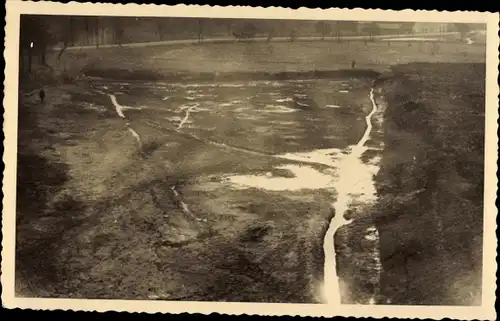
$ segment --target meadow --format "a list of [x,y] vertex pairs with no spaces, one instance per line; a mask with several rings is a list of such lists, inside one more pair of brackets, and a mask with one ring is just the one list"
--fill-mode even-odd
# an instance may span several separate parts
[[169,45],[146,47],[126,47],[72,50],[64,53],[59,63],[53,56],[51,65],[71,73],[75,76],[82,74],[104,78],[123,77],[131,73],[130,79],[141,79],[158,80],[166,77],[170,74],[189,73],[191,77],[203,73],[243,73],[251,71],[255,73],[302,72],[344,69],[350,69],[353,59],[358,69],[370,69],[378,71],[387,71],[391,65],[415,62],[484,62],[485,58],[484,43],[469,44],[458,42],[410,41],[381,41],[368,42],[351,40],[340,43],[333,41],[300,42],[214,43],[182,45]]

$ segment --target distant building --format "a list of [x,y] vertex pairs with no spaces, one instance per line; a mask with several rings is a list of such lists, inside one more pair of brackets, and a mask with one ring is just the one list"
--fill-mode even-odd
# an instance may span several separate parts
[[446,23],[428,23],[416,22],[413,27],[413,32],[416,33],[439,33],[450,32],[450,24]]

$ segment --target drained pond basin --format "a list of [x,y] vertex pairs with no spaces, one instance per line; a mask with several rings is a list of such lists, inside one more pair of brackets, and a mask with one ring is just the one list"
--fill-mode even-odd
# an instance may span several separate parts
[[[74,271],[58,281],[61,287],[46,291],[45,295],[62,297],[137,298],[168,300],[197,300],[326,303],[376,303],[379,268],[376,228],[363,215],[363,209],[376,199],[373,183],[382,149],[381,124],[384,103],[377,90],[372,89],[372,80],[361,78],[263,81],[179,83],[153,82],[148,83],[108,81],[96,79],[67,89],[65,95],[52,99],[50,112],[73,120],[62,127],[79,136],[54,146],[70,166],[70,178],[59,195],[76,195],[86,207],[80,212],[82,223],[66,231],[64,245],[56,251],[57,260]],[[361,250],[353,248],[347,240],[352,238],[353,233],[363,245]]]

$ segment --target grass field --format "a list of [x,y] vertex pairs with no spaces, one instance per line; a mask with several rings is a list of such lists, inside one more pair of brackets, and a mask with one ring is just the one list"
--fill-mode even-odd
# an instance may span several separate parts
[[[65,81],[46,82],[47,101],[42,105],[28,92],[40,83],[21,78],[19,131],[16,290],[19,295],[58,297],[283,302],[317,302],[316,294],[312,290],[322,279],[323,237],[332,214],[329,204],[337,197],[325,182],[335,177],[335,167],[276,158],[271,155],[330,149],[330,161],[359,140],[364,130],[364,118],[371,108],[368,94],[373,77],[348,76],[319,80],[258,80],[266,73],[345,69],[354,58],[359,68],[387,71],[392,64],[414,61],[442,62],[469,61],[484,62],[484,47],[442,43],[440,51],[432,56],[429,44],[409,46],[405,43],[356,43],[342,44],[319,42],[305,46],[297,43],[232,44],[172,47],[102,49],[65,53],[59,64],[49,60],[55,71],[66,74]],[[420,78],[425,85],[419,93],[433,92],[434,86],[453,84],[476,71],[430,64],[420,76],[416,67],[399,67],[397,74]],[[250,176],[261,181],[284,178],[292,188],[299,180],[293,169],[298,164],[319,178],[304,189],[283,191],[249,186],[235,186],[234,181]],[[202,72],[253,75],[255,80],[233,78],[231,82],[215,79],[199,81]],[[390,170],[390,161],[400,155],[383,135],[374,133],[369,146],[384,138],[389,151],[384,153],[384,173]],[[401,296],[401,302],[413,301],[391,290],[395,276],[385,260],[388,275],[383,282],[383,294],[389,298]],[[357,248],[361,229],[374,222],[366,218],[347,231],[346,242]],[[392,242],[386,225],[380,223],[383,256]],[[127,120],[119,118],[109,94],[113,94],[120,105],[142,109],[124,109]],[[393,136],[415,140],[416,133],[385,127]],[[443,87],[438,96],[425,96],[430,106],[434,99],[450,99],[450,87]],[[384,88],[391,106],[401,99],[392,88]],[[444,110],[434,122],[452,124]],[[360,269],[340,272],[347,281]],[[366,163],[380,152],[373,150],[364,156]],[[141,153],[130,128],[141,138]],[[180,73],[178,82],[156,80],[175,77]],[[432,134],[444,137],[437,127],[432,127]],[[460,122],[453,133],[465,133]]]
[[[136,78],[149,78],[156,80],[166,74],[180,72],[199,73],[206,72],[210,73],[239,72],[273,72],[350,69],[352,60],[356,60],[358,69],[388,70],[391,65],[415,62],[485,62],[485,49],[484,44],[469,45],[456,42],[445,42],[437,44],[438,49],[433,53],[434,44],[430,42],[378,41],[365,43],[361,41],[347,41],[343,43],[326,42],[266,43],[257,43],[185,45],[126,48],[116,48],[92,49],[69,51],[64,54],[59,64],[64,68],[77,74],[83,72],[90,76],[116,77],[116,70],[133,72]],[[57,66],[57,62],[53,60],[52,65]]]

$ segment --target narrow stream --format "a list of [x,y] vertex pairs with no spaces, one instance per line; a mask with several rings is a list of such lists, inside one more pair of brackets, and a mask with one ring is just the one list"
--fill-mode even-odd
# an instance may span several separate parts
[[[116,112],[118,116],[124,119],[126,119],[126,117],[123,112],[123,110],[127,108],[132,109],[139,109],[141,108],[136,108],[123,106],[118,103],[115,95],[111,94],[108,94],[109,98],[110,96],[111,101],[115,108]],[[126,125],[127,129],[132,135],[136,140],[140,151],[141,149],[142,151],[142,143],[141,139],[139,135],[135,130],[131,128],[129,123],[127,121]]]
[[119,117],[124,118],[126,118],[123,112],[123,108],[117,101],[116,96],[112,94],[108,94],[112,102],[112,103],[115,107],[115,109]]
[[370,100],[372,104],[372,110],[365,118],[367,127],[362,137],[359,141],[352,149],[351,153],[340,159],[337,164],[339,176],[334,185],[337,195],[337,199],[332,205],[335,215],[332,219],[324,239],[323,247],[325,259],[324,264],[324,283],[321,290],[323,303],[337,305],[341,304],[341,292],[339,284],[339,279],[337,275],[337,267],[334,236],[338,229],[349,224],[354,220],[346,220],[344,215],[348,209],[353,198],[357,196],[366,201],[374,197],[375,192],[372,179],[372,172],[363,168],[367,167],[361,160],[361,156],[367,149],[364,145],[368,141],[372,128],[372,117],[377,111],[377,106],[374,99],[372,87],[370,94]]
[[186,111],[185,117],[182,119],[177,128],[177,130],[180,130],[189,118],[191,112],[197,108],[198,106],[199,108],[199,104],[195,104],[194,106],[189,107]]

